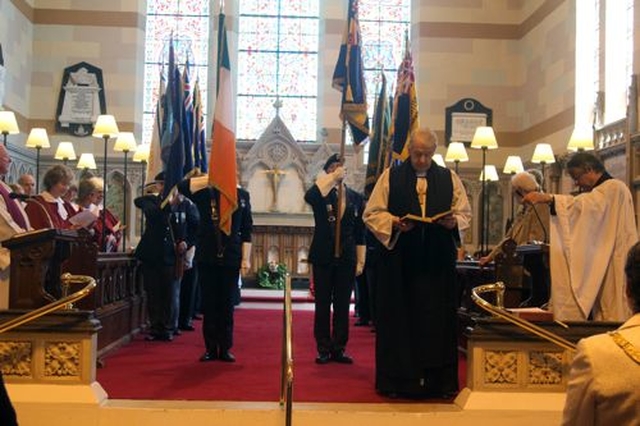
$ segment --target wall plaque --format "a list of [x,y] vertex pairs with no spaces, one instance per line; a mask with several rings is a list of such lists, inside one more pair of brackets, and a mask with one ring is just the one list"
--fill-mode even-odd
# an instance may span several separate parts
[[445,139],[446,147],[452,141],[470,144],[473,138],[476,128],[480,126],[492,126],[492,110],[486,107],[476,100],[471,98],[465,98],[446,108]]
[[82,62],[64,69],[57,111],[57,130],[79,136],[90,135],[98,116],[106,113],[106,107],[102,70],[86,62]]

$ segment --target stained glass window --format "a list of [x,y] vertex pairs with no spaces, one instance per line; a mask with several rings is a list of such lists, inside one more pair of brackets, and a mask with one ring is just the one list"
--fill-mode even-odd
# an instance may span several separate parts
[[[372,119],[375,102],[381,81],[381,70],[385,75],[387,82],[387,87],[395,89],[396,74],[404,53],[404,42],[405,32],[409,31],[410,21],[411,0],[359,0],[359,19],[361,30],[364,73],[367,90],[367,99],[370,119]],[[368,156],[368,143],[365,147],[365,162]],[[389,96],[394,93],[389,89]]]
[[275,116],[277,106],[281,117],[298,141],[316,141],[318,69],[319,17],[319,0],[239,0],[239,10],[237,96],[237,122],[236,134],[238,139],[251,140],[257,139]]
[[188,59],[190,68],[190,78],[192,82],[199,80],[204,111],[207,111],[207,73],[209,50],[209,40],[210,0],[149,0],[147,6],[144,82],[144,103],[143,128],[142,143],[150,143],[155,111],[158,94],[160,74],[168,60],[168,52],[169,40],[173,35],[177,62],[181,71]]

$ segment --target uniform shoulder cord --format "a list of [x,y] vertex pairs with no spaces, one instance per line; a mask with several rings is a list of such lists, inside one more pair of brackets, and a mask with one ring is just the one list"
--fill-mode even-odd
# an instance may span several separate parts
[[630,342],[626,339],[617,331],[613,331],[608,333],[617,345],[637,364],[640,364],[640,351]]

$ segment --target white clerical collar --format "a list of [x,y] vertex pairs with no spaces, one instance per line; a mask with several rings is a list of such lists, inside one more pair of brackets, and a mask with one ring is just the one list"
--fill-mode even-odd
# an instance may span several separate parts
[[60,198],[53,197],[53,195],[47,191],[44,191],[40,194],[44,200],[45,201],[51,203],[58,202],[59,199],[60,201]]
[[57,203],[57,210],[60,217],[65,221],[68,217],[68,212],[64,206],[64,202],[61,197],[56,198],[51,194],[47,191],[44,191],[40,194],[44,200],[49,203]]

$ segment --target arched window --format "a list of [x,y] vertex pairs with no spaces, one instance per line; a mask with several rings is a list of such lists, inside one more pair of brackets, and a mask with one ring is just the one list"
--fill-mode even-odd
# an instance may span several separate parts
[[633,50],[633,0],[606,0],[605,9],[605,123],[610,123],[626,117],[626,109],[628,97],[628,88],[631,82]]
[[144,81],[143,128],[142,143],[150,143],[158,93],[160,73],[163,65],[168,61],[168,52],[169,40],[173,36],[177,62],[181,69],[188,59],[190,70],[190,78],[193,83],[199,78],[203,110],[207,111],[207,76],[209,53],[210,0],[156,0],[147,2]]
[[587,124],[600,127],[625,117],[628,94],[632,71],[634,30],[633,26],[634,0],[582,0],[576,2],[576,53],[575,116],[576,126]]
[[[379,92],[381,81],[381,71],[384,72],[387,82],[388,95],[393,95],[398,68],[403,58],[405,33],[409,31],[410,23],[411,0],[359,0],[359,17],[363,47],[363,60],[365,81],[367,89],[367,104],[370,118],[372,121],[376,98]],[[364,162],[367,163],[369,145],[367,144],[364,151]]]
[[239,140],[256,140],[275,116],[277,110],[294,137],[300,141],[315,141],[317,136],[318,49],[319,37],[319,0],[239,0],[237,99],[237,124],[236,135]]
[[599,88],[599,56],[600,52],[599,45],[599,21],[598,16],[599,0],[576,2],[576,41],[575,106],[575,126],[590,128],[594,123],[594,114]]
[[411,0],[359,0],[359,17],[363,46],[363,59],[368,101],[369,112],[370,118],[373,113],[374,102],[381,79],[379,71],[384,71],[389,87],[394,86],[398,67],[403,59],[405,31],[409,31]]

